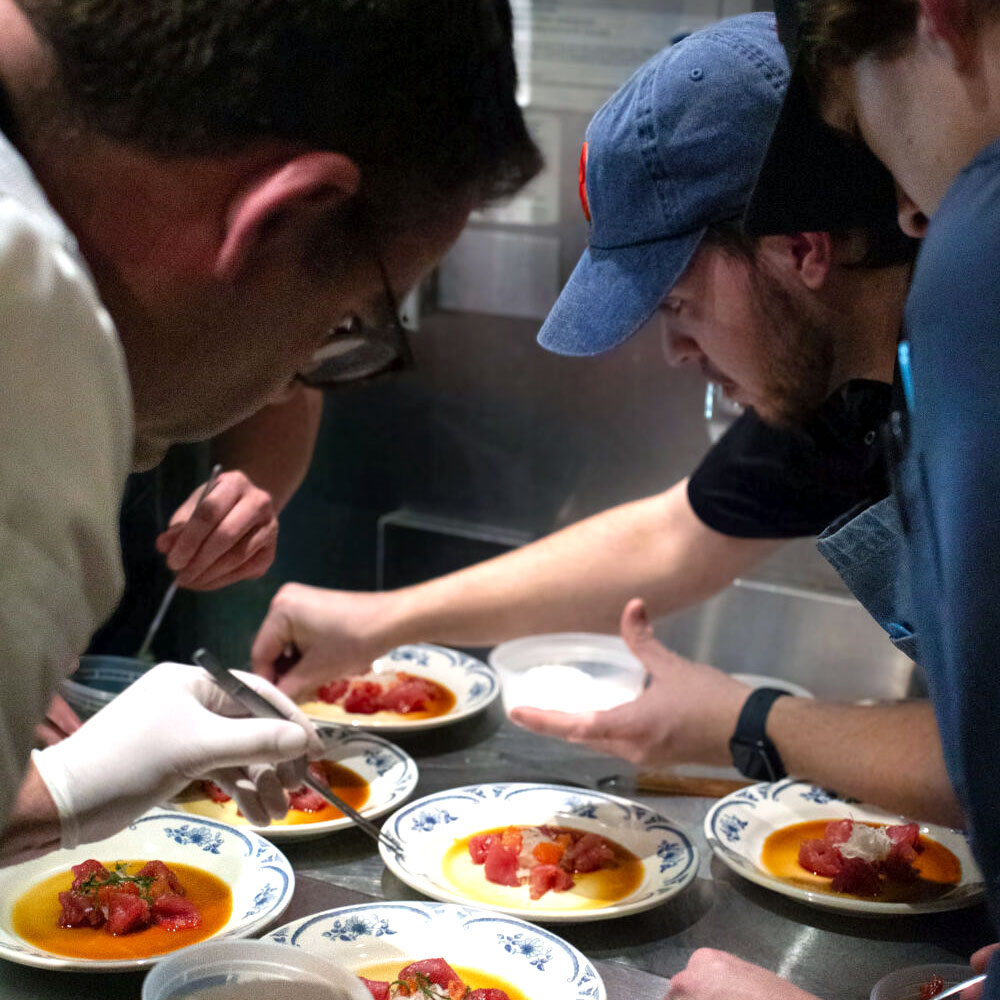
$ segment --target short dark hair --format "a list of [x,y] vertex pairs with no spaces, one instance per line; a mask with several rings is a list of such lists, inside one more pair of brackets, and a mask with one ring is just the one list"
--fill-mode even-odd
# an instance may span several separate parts
[[528,134],[515,98],[516,74],[512,48],[512,18],[508,0],[17,0],[40,36],[52,47],[59,70],[63,99],[85,127],[163,157],[233,153],[257,141],[278,140],[342,152],[360,165],[366,201],[383,217],[419,219],[460,194],[480,204],[515,192],[541,168],[541,156]]
[[[848,233],[831,233],[836,241],[860,234],[864,241],[864,253],[851,266],[864,269],[876,269],[913,263],[921,242],[908,236],[895,224],[868,227]],[[748,261],[755,259],[761,237],[747,235],[741,220],[735,219],[709,225],[701,245],[720,250],[732,257]]]

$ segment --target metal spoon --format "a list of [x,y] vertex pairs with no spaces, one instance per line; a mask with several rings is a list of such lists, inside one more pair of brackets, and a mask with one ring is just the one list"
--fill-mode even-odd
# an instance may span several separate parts
[[[135,655],[138,660],[152,660],[150,653],[151,643],[161,624],[178,588],[176,580],[168,588],[163,598],[141,645]],[[221,464],[216,464],[213,469],[199,496],[194,509],[198,507],[214,487],[222,470]]]

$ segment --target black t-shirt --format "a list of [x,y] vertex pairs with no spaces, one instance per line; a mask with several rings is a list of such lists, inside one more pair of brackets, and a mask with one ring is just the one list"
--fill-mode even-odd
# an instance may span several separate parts
[[815,535],[852,508],[881,501],[890,493],[883,453],[881,429],[892,408],[894,387],[881,382],[858,379],[845,384],[827,400],[819,414],[803,429],[776,428],[764,422],[751,409],[742,415],[709,452],[690,478],[687,494],[694,512],[707,526],[726,535],[748,538],[787,538]]

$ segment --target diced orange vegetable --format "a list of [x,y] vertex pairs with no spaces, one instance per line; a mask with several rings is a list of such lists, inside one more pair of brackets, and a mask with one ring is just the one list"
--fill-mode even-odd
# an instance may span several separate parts
[[523,845],[523,839],[520,830],[516,827],[508,827],[503,833],[501,838],[503,846],[508,848],[512,848],[519,853]]
[[557,842],[556,843],[544,841],[535,846],[532,852],[535,859],[543,864],[557,864],[565,852],[565,847]]

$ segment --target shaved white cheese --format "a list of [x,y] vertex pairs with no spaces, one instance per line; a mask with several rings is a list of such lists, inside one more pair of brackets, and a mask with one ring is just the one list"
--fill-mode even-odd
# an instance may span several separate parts
[[[421,981],[421,986],[419,996],[424,1000],[431,998],[434,1000],[451,1000],[450,995],[445,988],[428,981]],[[412,997],[410,993],[403,994],[401,985],[390,985],[390,1000],[394,1000],[403,996]]]
[[848,840],[837,847],[844,858],[858,858],[870,862],[880,861],[888,857],[892,847],[892,842],[884,828],[875,828],[862,823],[855,823],[850,836]]

